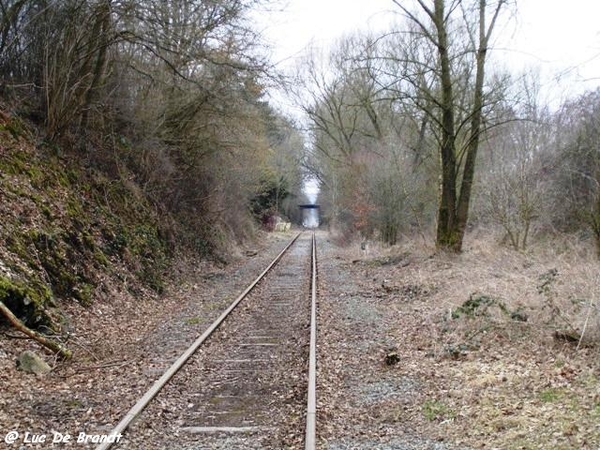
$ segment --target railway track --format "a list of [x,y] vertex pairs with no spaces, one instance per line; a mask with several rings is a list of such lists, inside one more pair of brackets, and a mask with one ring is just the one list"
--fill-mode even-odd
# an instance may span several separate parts
[[290,448],[311,450],[315,448],[316,318],[316,247],[314,234],[299,233],[261,274],[179,358],[123,418],[110,434],[123,436],[118,443],[104,443],[97,450],[118,449],[275,449]]

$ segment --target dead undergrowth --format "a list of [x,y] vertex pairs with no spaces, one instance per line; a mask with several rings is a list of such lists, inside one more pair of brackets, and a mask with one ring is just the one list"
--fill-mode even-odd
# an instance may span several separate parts
[[393,404],[389,405],[388,419],[418,427],[426,434],[471,448],[526,449],[597,449],[600,444],[600,317],[598,306],[600,283],[600,265],[591,251],[573,239],[562,237],[521,253],[493,244],[490,237],[473,238],[461,255],[437,253],[420,239],[408,240],[392,249],[373,246],[362,249],[360,243],[348,246],[340,252],[358,276],[366,278],[371,288],[369,297],[376,300],[392,317],[389,333],[395,339],[400,363],[392,368],[399,377],[418,376],[423,388],[409,406],[395,412]]

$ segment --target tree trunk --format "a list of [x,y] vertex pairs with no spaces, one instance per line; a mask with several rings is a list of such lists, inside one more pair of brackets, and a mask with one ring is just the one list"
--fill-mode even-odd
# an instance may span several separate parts
[[82,108],[82,124],[89,127],[89,112],[97,90],[103,83],[105,75],[107,63],[107,54],[110,41],[108,34],[110,29],[111,11],[110,2],[107,1],[97,7],[97,20],[96,25],[99,29],[94,35],[90,42],[97,46],[97,51],[95,66],[93,72],[93,78],[87,90],[84,104]]
[[459,231],[456,213],[456,162],[455,147],[456,141],[453,91],[453,85],[448,45],[448,39],[445,20],[444,0],[435,0],[435,22],[438,38],[438,55],[440,59],[442,97],[441,107],[442,111],[442,135],[441,158],[442,169],[441,196],[438,214],[437,237],[436,241],[438,248],[455,251],[460,251],[460,246],[456,250],[456,244],[459,239],[458,232]]
[[485,75],[485,63],[487,52],[488,42],[485,23],[485,12],[486,0],[480,0],[479,35],[479,42],[476,59],[476,73],[473,103],[473,112],[471,118],[470,140],[467,142],[466,157],[457,210],[457,234],[458,238],[456,251],[460,251],[462,247],[462,243],[466,229],[468,218],[470,200],[474,178],[476,159],[480,140],[483,100],[483,90]]
[[598,259],[600,260],[600,192],[598,192],[596,196],[596,202],[593,220],[592,219],[593,230],[595,234],[596,240],[596,250]]
[[[483,92],[485,76],[485,65],[488,48],[489,40],[504,1],[499,1],[494,12],[490,25],[486,28],[486,12],[487,0],[479,0],[479,37],[476,58],[476,70],[469,138],[466,144],[466,154],[458,200],[455,207],[455,214],[447,223],[443,235],[446,240],[440,241],[440,233],[438,227],[438,246],[457,252],[461,252],[468,219],[470,202],[475,171],[476,160],[482,127]],[[441,60],[443,99],[444,108],[446,104],[446,83],[452,83],[451,79],[444,81],[444,60],[442,56]],[[445,33],[439,35],[440,43],[440,54],[445,48],[446,38],[442,42],[442,37],[447,37]],[[455,190],[453,199],[456,199],[456,171],[454,171],[452,182]],[[436,9],[439,2],[443,4],[443,0],[436,0]],[[443,177],[450,176],[445,173],[445,165],[443,171]],[[440,212],[444,202],[444,196],[441,203]],[[444,163],[444,151],[442,151],[442,158]],[[457,164],[453,163],[453,170]]]

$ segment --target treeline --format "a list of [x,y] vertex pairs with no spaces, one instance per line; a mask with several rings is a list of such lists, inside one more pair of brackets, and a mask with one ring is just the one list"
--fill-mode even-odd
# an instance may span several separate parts
[[202,251],[212,251],[232,240],[247,237],[264,216],[278,212],[292,212],[290,197],[301,192],[303,142],[294,125],[273,110],[262,98],[267,84],[275,81],[259,35],[252,28],[248,13],[266,2],[262,0],[151,0],[142,2],[125,0],[0,0],[0,92],[4,109],[34,122],[39,128],[40,151],[56,148],[75,156],[70,162],[102,173],[149,201],[160,221],[161,237],[171,246],[182,245]]
[[400,21],[385,33],[347,36],[328,54],[310,53],[299,67],[296,97],[310,119],[313,170],[322,181],[321,203],[327,206],[329,225],[346,234],[378,239],[394,245],[404,233],[432,230],[439,248],[460,252],[466,230],[479,225],[500,231],[504,243],[523,250],[534,238],[558,232],[572,232],[595,243],[600,253],[600,91],[589,92],[551,109],[541,100],[547,97],[535,72],[516,74],[502,70],[492,58],[495,27],[513,15],[510,2],[499,0],[448,2],[439,0],[414,2],[412,9],[406,2],[395,2]]

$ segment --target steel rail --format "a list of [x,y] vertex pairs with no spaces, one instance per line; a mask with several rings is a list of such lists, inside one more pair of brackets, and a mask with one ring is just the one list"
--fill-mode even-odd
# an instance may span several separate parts
[[316,251],[316,244],[315,235],[313,231],[312,240],[311,300],[311,314],[309,356],[308,387],[306,424],[305,445],[305,450],[314,450],[316,447],[316,335],[317,331],[316,324],[316,282],[317,274]]
[[[219,326],[225,319],[236,307],[253,289],[276,264],[287,251],[296,241],[302,232],[296,235],[256,279],[242,292],[220,316],[209,326],[201,336],[197,338],[191,346],[187,349],[138,401],[126,414],[123,418],[111,431],[108,435],[115,436],[123,433],[129,425],[144,409],[166,384],[178,371],[205,341]],[[110,442],[105,442],[98,447],[97,450],[107,450],[114,444]]]

